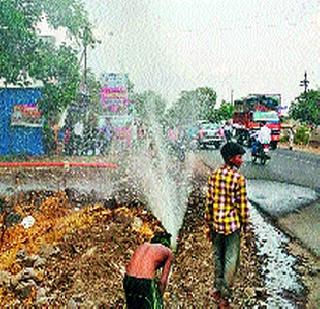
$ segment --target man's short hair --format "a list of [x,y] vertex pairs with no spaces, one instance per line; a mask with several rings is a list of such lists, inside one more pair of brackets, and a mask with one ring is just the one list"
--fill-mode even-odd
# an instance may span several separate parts
[[155,243],[161,244],[167,247],[170,247],[171,245],[171,234],[164,231],[160,231],[162,232],[155,232],[155,233],[152,238],[151,237],[150,243],[157,244]]
[[221,148],[220,152],[225,162],[229,162],[231,158],[237,155],[241,155],[245,154],[245,151],[243,147],[237,143],[232,142],[228,142]]

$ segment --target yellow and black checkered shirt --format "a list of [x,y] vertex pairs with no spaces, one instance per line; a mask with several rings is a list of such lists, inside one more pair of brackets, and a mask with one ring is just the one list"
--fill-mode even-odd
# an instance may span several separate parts
[[208,184],[208,189],[206,199],[205,219],[211,230],[223,234],[227,235],[239,229],[241,226],[249,223],[249,210],[247,200],[246,184],[244,176],[239,173],[237,169],[228,165],[224,165],[219,168],[209,177]]

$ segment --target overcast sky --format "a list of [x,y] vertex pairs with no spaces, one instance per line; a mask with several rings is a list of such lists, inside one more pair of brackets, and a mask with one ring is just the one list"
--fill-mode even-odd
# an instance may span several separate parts
[[93,71],[99,74],[103,72],[127,72],[137,91],[152,89],[160,93],[170,101],[176,99],[182,90],[191,90],[201,86],[209,86],[216,90],[219,102],[222,98],[229,100],[233,89],[235,99],[251,93],[281,93],[284,105],[294,99],[304,89],[298,85],[306,69],[311,88],[318,88],[320,83],[320,0],[84,0],[91,20],[95,27],[95,36],[103,42],[96,49],[89,51],[89,65]]

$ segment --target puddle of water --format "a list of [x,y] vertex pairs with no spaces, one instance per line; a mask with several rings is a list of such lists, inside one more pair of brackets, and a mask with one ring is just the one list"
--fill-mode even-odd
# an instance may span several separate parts
[[265,286],[269,296],[266,302],[268,308],[299,308],[291,301],[283,298],[284,291],[298,295],[303,292],[303,287],[299,282],[299,278],[294,268],[297,261],[295,257],[288,254],[284,248],[289,242],[289,238],[283,234],[280,230],[268,223],[257,210],[255,207],[251,207],[251,212],[253,228],[257,239],[258,255],[263,257],[262,273],[265,278]]

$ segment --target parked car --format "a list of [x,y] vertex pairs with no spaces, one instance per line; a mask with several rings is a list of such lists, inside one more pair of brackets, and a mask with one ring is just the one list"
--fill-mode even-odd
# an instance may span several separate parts
[[199,125],[198,138],[198,146],[201,148],[206,148],[213,145],[217,149],[219,149],[221,145],[225,142],[225,137],[222,129],[220,125],[215,123],[203,123]]

